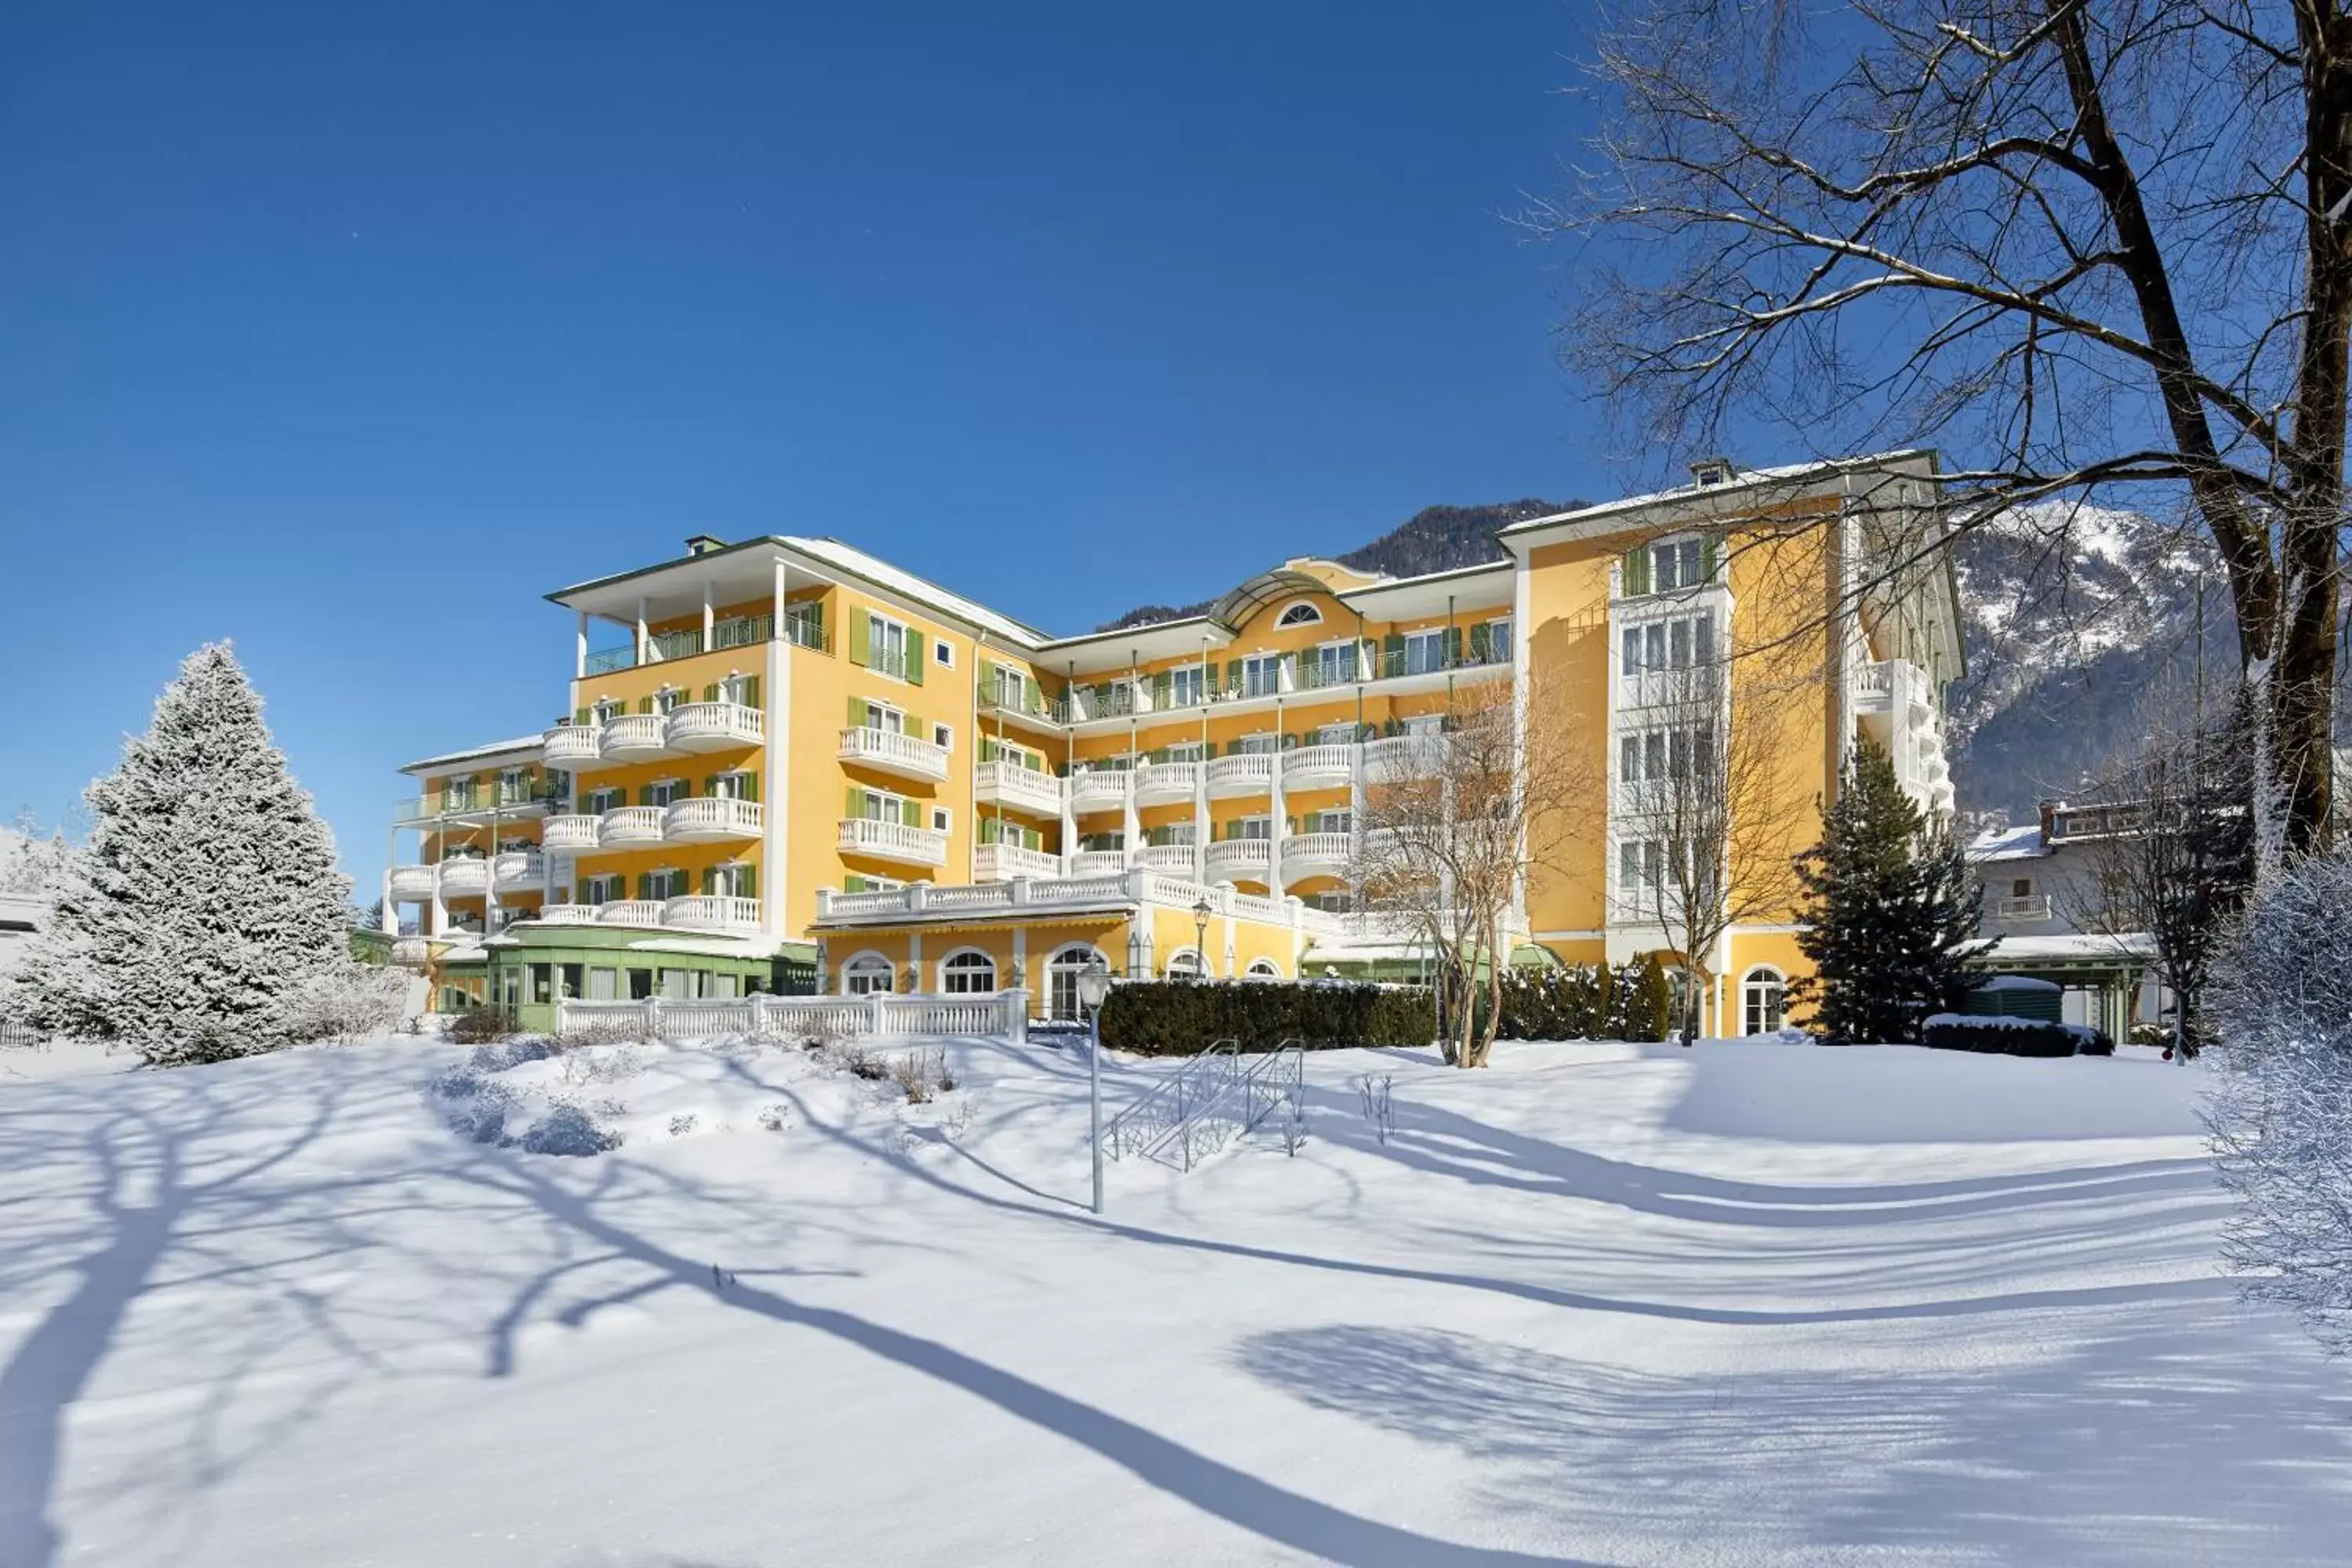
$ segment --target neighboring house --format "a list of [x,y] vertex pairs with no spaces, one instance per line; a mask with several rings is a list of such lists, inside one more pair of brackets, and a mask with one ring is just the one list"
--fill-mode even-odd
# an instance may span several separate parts
[[[1122,974],[1285,978],[1412,959],[1349,908],[1353,824],[1366,779],[1439,735],[1455,695],[1540,670],[1567,700],[1547,721],[1589,728],[1596,765],[1580,855],[1513,917],[1520,961],[1618,961],[1669,944],[1641,900],[1646,824],[1618,764],[1637,765],[1659,676],[1710,651],[1793,647],[1810,662],[1783,760],[1786,796],[1807,806],[1830,793],[1857,733],[1876,736],[1923,806],[1951,808],[1942,743],[1944,684],[1961,674],[1955,581],[1938,552],[1940,489],[1933,453],[1907,452],[1754,472],[1710,460],[1683,488],[1528,521],[1502,531],[1505,561],[1399,580],[1302,557],[1242,581],[1203,615],[1057,638],[831,538],[689,539],[683,556],[551,594],[577,616],[572,678],[553,729],[409,764],[422,790],[396,821],[418,847],[386,873],[383,917],[403,961],[428,963],[441,1006],[484,999],[541,1010],[554,997],[731,996],[751,989],[978,993],[1022,985],[1056,1016],[1074,1012],[1076,973],[1097,956]],[[1781,987],[1804,971],[1790,909],[1730,931],[1710,959],[1717,1026],[1780,1016]],[[1822,625],[1845,584],[1871,584]]]
[[15,968],[35,935],[47,921],[48,900],[37,895],[0,892],[0,974]]
[[2035,823],[1979,835],[1966,849],[1984,892],[1979,927],[1985,936],[2000,940],[1971,966],[1990,975],[2011,975],[2053,982],[2063,988],[2063,1020],[2101,1027],[2120,1041],[2133,1024],[2158,1019],[2169,998],[2151,974],[2154,943],[2145,933],[2108,934],[2082,929],[2083,913],[2098,906],[2095,846],[2130,826],[2128,806],[2075,806],[2045,802]]

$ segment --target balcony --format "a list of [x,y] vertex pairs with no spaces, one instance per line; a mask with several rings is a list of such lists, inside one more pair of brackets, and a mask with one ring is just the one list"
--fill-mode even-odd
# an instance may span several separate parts
[[497,885],[500,889],[541,886],[545,879],[545,863],[541,855],[535,851],[508,850],[498,854],[491,862]]
[[592,925],[599,922],[600,906],[579,904],[556,904],[544,906],[531,916],[538,923],[549,925]]
[[391,946],[390,957],[393,963],[404,967],[422,967],[430,961],[431,944],[428,939],[417,936],[403,936],[394,940]]
[[2025,922],[2048,921],[2053,918],[2051,894],[2041,894],[2017,897],[2004,897],[1992,901],[1992,910],[1996,919],[2005,922]]
[[597,816],[564,815],[548,817],[542,826],[541,837],[545,848],[551,851],[576,852],[595,849],[599,844],[601,820]]
[[1136,853],[1135,863],[1143,868],[1170,874],[1190,878],[1194,873],[1195,847],[1190,844],[1146,845]]
[[488,884],[488,866],[487,860],[476,858],[458,858],[442,861],[437,868],[440,892],[443,897],[478,897],[485,894]]
[[388,894],[395,902],[425,902],[435,898],[437,885],[436,867],[430,865],[409,865],[391,868],[388,882]]
[[764,715],[758,710],[732,701],[684,703],[667,714],[666,739],[669,751],[684,752],[714,752],[761,745],[764,733]]
[[1121,809],[1126,805],[1132,784],[1132,775],[1129,771],[1111,769],[1092,769],[1072,773],[1067,782],[1072,810],[1076,812]]
[[1282,754],[1282,774],[1285,789],[1302,791],[1349,787],[1353,782],[1355,760],[1359,748],[1350,742],[1308,745]]
[[863,726],[852,726],[842,730],[838,756],[841,761],[895,774],[934,783],[944,782],[948,775],[948,751],[919,737]]
[[1437,735],[1406,734],[1381,738],[1364,743],[1361,749],[1367,782],[1391,782],[1434,776],[1443,763],[1444,737]]
[[656,805],[618,807],[604,813],[600,819],[599,844],[601,847],[611,848],[624,846],[657,844],[663,841],[666,807]]
[[870,818],[847,818],[840,821],[836,847],[843,853],[930,867],[942,867],[947,861],[947,834],[893,821]]
[[1060,858],[1055,855],[1017,845],[999,843],[976,846],[972,856],[972,875],[974,882],[996,882],[1009,880],[1016,877],[1048,878],[1060,876]]
[[443,791],[403,801],[395,809],[395,822],[402,825],[424,825],[444,820],[488,821],[494,817],[517,818],[536,816],[547,810],[555,798],[538,784],[519,782],[484,790]]
[[1327,876],[1345,876],[1350,861],[1353,845],[1352,835],[1343,832],[1313,832],[1291,836],[1283,840],[1281,860],[1285,880]]
[[1074,877],[1107,875],[1122,872],[1128,868],[1128,856],[1124,850],[1082,850],[1071,856],[1069,874]]
[[656,900],[625,900],[611,901],[596,907],[596,924],[604,925],[658,927],[664,923],[665,901]]
[[1202,764],[1195,762],[1174,762],[1148,764],[1136,772],[1134,788],[1139,805],[1173,804],[1192,801],[1198,788]]
[[761,837],[764,828],[764,809],[761,802],[711,796],[677,801],[663,809],[663,839],[667,842],[710,842]]
[[1208,795],[1213,798],[1264,795],[1269,793],[1273,784],[1275,758],[1272,752],[1234,753],[1215,759],[1206,764]]
[[1056,816],[1062,809],[1063,782],[1054,775],[1008,761],[997,760],[980,763],[975,779],[975,798],[978,803],[1003,805],[1043,816]]
[[661,924],[695,931],[754,932],[761,928],[761,904],[757,899],[725,895],[702,895],[671,899],[662,905]]
[[667,715],[660,713],[624,715],[607,721],[602,728],[599,755],[604,760],[620,762],[651,760],[672,755],[667,736]]
[[593,763],[602,757],[601,726],[592,722],[585,724],[565,723],[548,730],[543,738],[545,758],[550,766],[574,768]]
[[1269,881],[1272,864],[1272,841],[1261,838],[1238,838],[1219,841],[1207,846],[1204,854],[1204,873],[1211,881]]

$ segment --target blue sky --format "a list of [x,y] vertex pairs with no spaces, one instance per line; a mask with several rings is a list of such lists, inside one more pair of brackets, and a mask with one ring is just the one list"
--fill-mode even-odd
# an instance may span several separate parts
[[1202,597],[1286,554],[1344,550],[1432,502],[1608,495],[1643,474],[1609,462],[1597,419],[1551,363],[1559,251],[1527,247],[1500,218],[1581,136],[1569,59],[1584,45],[1584,8],[1550,0],[1475,5],[18,5],[0,30],[0,574],[11,585],[0,672],[19,702],[0,762],[0,812],[66,813],[191,647],[234,636],[285,746],[371,898],[404,760],[543,726],[563,707],[572,628],[547,589],[674,554],[688,532],[838,534],[1050,629],[1084,629],[1139,601]]

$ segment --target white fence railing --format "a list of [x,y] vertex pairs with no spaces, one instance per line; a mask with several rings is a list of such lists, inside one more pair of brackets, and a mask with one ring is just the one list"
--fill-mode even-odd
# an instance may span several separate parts
[[1025,1043],[1030,997],[1024,989],[979,994],[842,996],[787,996],[761,993],[747,997],[680,1000],[657,997],[628,1001],[562,1000],[556,1005],[557,1033],[602,1025],[637,1027],[647,1039],[692,1040],[731,1035],[817,1036],[872,1040],[920,1039],[948,1037],[981,1037]]

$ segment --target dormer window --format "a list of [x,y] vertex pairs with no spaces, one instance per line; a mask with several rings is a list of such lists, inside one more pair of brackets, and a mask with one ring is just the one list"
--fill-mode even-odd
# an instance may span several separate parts
[[1727,483],[1732,476],[1732,467],[1727,458],[1717,457],[1698,459],[1691,463],[1690,469],[1696,485],[1700,488],[1709,488]]
[[1276,622],[1277,628],[1322,624],[1323,617],[1318,608],[1311,603],[1298,602],[1289,605],[1281,612]]

